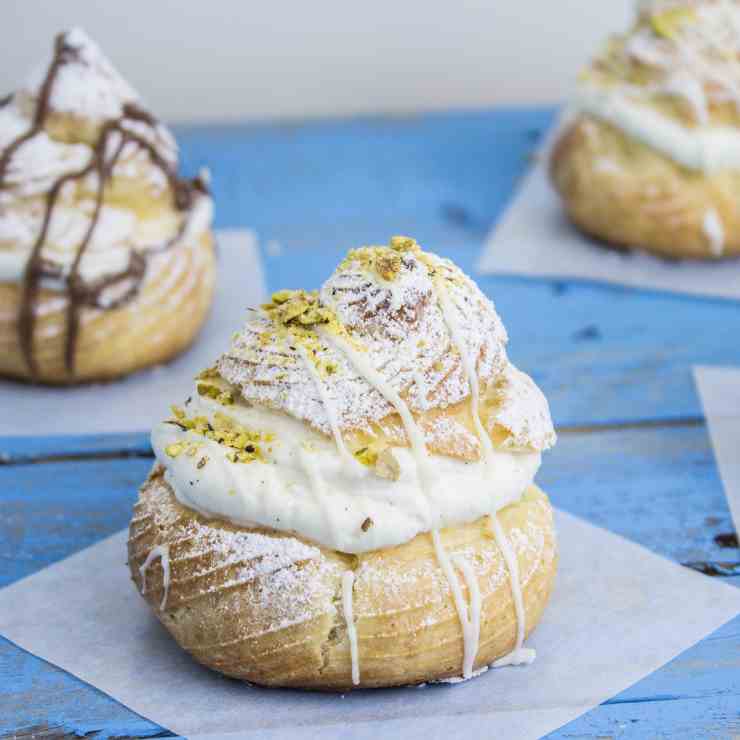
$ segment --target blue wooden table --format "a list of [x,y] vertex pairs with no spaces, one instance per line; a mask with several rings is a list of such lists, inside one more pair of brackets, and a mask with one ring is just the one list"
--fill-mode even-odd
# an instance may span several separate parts
[[[565,281],[474,276],[494,300],[511,334],[511,359],[534,376],[548,396],[561,435],[558,447],[546,459],[539,479],[558,506],[638,542],[663,555],[740,586],[740,555],[690,370],[692,364],[740,364],[740,304]],[[218,227],[254,227],[260,235],[269,288],[318,286],[349,246],[382,242],[395,232],[413,235],[427,248],[448,255],[470,273],[487,232],[503,211],[554,113],[551,109],[502,109],[494,111],[327,122],[180,128],[178,132],[186,170],[207,163],[212,170]],[[0,586],[14,582],[126,526],[137,489],[152,461],[146,434],[89,437],[0,439]],[[551,735],[555,738],[740,737],[740,617],[637,684]],[[96,736],[170,736],[167,732],[104,695],[0,638],[0,738],[92,734]]]

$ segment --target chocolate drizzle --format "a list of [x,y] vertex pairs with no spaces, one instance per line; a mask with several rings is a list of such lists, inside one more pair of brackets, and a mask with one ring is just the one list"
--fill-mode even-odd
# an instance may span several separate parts
[[[145,275],[147,262],[146,254],[132,250],[128,264],[122,272],[109,275],[92,283],[86,283],[81,274],[81,263],[99,222],[103,205],[105,188],[126,145],[132,143],[147,152],[150,160],[164,175],[172,192],[174,207],[183,214],[193,207],[197,193],[208,194],[207,185],[199,178],[188,180],[178,177],[175,164],[163,157],[152,143],[126,127],[127,121],[143,124],[155,131],[159,124],[156,118],[133,103],[126,103],[120,117],[105,121],[100,129],[90,162],[80,170],[62,175],[55,181],[47,193],[43,221],[24,271],[18,319],[19,343],[32,379],[38,379],[38,368],[33,349],[36,302],[43,278],[63,278],[67,289],[66,333],[64,355],[66,372],[74,378],[76,349],[82,307],[92,307],[108,310],[120,307],[137,296]],[[55,206],[64,186],[95,174],[97,181],[94,211],[88,228],[77,248],[69,273],[64,277],[58,267],[52,267],[43,257],[43,249],[48,236]],[[51,111],[51,96],[60,70],[67,64],[80,61],[79,49],[69,44],[64,33],[56,37],[53,58],[41,86],[31,127],[7,145],[0,155],[0,191],[6,186],[6,177],[13,156],[23,144],[42,132]],[[164,251],[177,243],[184,233],[188,220],[184,217],[177,234],[160,248],[148,250],[148,254]],[[122,286],[124,291],[111,300],[105,300],[105,292],[115,286]],[[13,98],[0,100],[0,107]],[[114,154],[108,155],[112,145]]]

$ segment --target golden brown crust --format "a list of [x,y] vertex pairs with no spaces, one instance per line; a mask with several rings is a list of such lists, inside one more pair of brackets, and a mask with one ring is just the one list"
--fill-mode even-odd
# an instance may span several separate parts
[[[561,135],[552,152],[550,163],[551,179],[572,222],[589,235],[623,249],[641,249],[668,258],[713,259],[740,255],[740,213],[736,207],[740,194],[740,173],[727,170],[708,175],[683,168],[653,149],[627,136],[613,126],[583,114],[569,125]],[[711,212],[721,223],[723,235],[721,247],[714,244],[711,231],[707,229],[705,220]]]
[[[134,582],[161,621],[178,643],[202,664],[233,677],[259,684],[325,690],[352,689],[350,647],[341,604],[342,573],[354,571],[353,606],[359,646],[360,688],[413,684],[460,676],[464,645],[459,621],[448,583],[437,561],[428,533],[399,546],[351,557],[274,531],[239,528],[218,520],[206,520],[178,503],[157,466],[141,490],[130,527],[129,565]],[[480,648],[474,667],[486,666],[514,648],[517,625],[507,567],[489,528],[487,516],[475,522],[441,531],[447,553],[466,557],[477,577],[482,599]],[[537,625],[552,588],[557,558],[551,507],[544,493],[532,485],[520,502],[503,509],[498,516],[518,556],[529,632]],[[166,596],[162,552],[163,547],[171,578]],[[149,565],[141,570],[150,555]]]
[[[83,309],[81,325],[76,344],[75,373],[71,378],[65,368],[66,304],[63,293],[42,289],[36,304],[43,309],[45,303],[53,309],[38,316],[34,334],[34,355],[38,364],[38,381],[49,384],[67,384],[114,379],[144,368],[169,361],[190,345],[204,322],[211,304],[215,277],[215,258],[212,234],[206,233],[195,247],[180,246],[154,258],[162,262],[153,278],[145,280],[138,297],[121,307],[109,310]],[[21,286],[16,283],[0,283],[0,375],[22,380],[30,379],[19,341],[17,323]]]

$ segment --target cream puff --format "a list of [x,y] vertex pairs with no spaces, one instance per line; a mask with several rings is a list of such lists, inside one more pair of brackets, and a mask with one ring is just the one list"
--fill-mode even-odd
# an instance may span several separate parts
[[551,178],[572,221],[588,234],[625,249],[640,249],[670,258],[718,259],[740,254],[740,213],[736,207],[740,196],[740,4],[724,0],[653,0],[639,3],[637,18],[630,32],[613,38],[584,73],[570,114],[551,156]]
[[558,551],[548,497],[533,484],[542,454],[556,442],[547,402],[533,381],[509,362],[506,352],[507,334],[492,304],[452,262],[423,251],[413,239],[394,236],[388,246],[353,249],[318,292],[280,291],[267,305],[253,311],[225,354],[196,380],[191,396],[152,432],[156,465],[141,489],[130,526],[128,553],[131,577],[164,627],[197,661],[228,676],[263,685],[329,690],[392,686],[471,677],[491,666],[530,663],[535,653],[523,643],[543,615],[554,581]]
[[50,61],[35,72],[17,91],[0,101],[0,375],[43,383],[66,384],[114,378],[172,358],[193,342],[211,304],[215,274],[211,200],[204,177],[188,180],[179,178],[177,148],[172,135],[141,103],[137,94],[82,31],[73,30],[57,36]]

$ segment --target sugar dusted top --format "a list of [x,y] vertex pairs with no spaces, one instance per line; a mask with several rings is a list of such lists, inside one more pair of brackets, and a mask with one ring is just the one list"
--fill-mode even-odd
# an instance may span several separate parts
[[[239,389],[243,399],[285,412],[329,436],[331,431],[327,407],[311,378],[311,369],[302,360],[303,349],[321,377],[342,431],[374,434],[374,427],[393,414],[392,405],[359,373],[333,338],[343,339],[368,358],[385,380],[405,399],[414,414],[441,413],[465,400],[471,392],[459,349],[454,346],[443,311],[436,297],[439,286],[443,285],[460,322],[466,352],[476,359],[477,375],[483,385],[502,375],[508,365],[505,347],[508,337],[491,301],[452,262],[422,251],[413,240],[396,236],[388,246],[353,249],[318,292],[280,291],[263,310],[251,312],[245,328],[235,336],[231,347],[218,363],[220,375]],[[544,450],[552,441],[549,419],[533,425],[531,437],[523,443]]]

